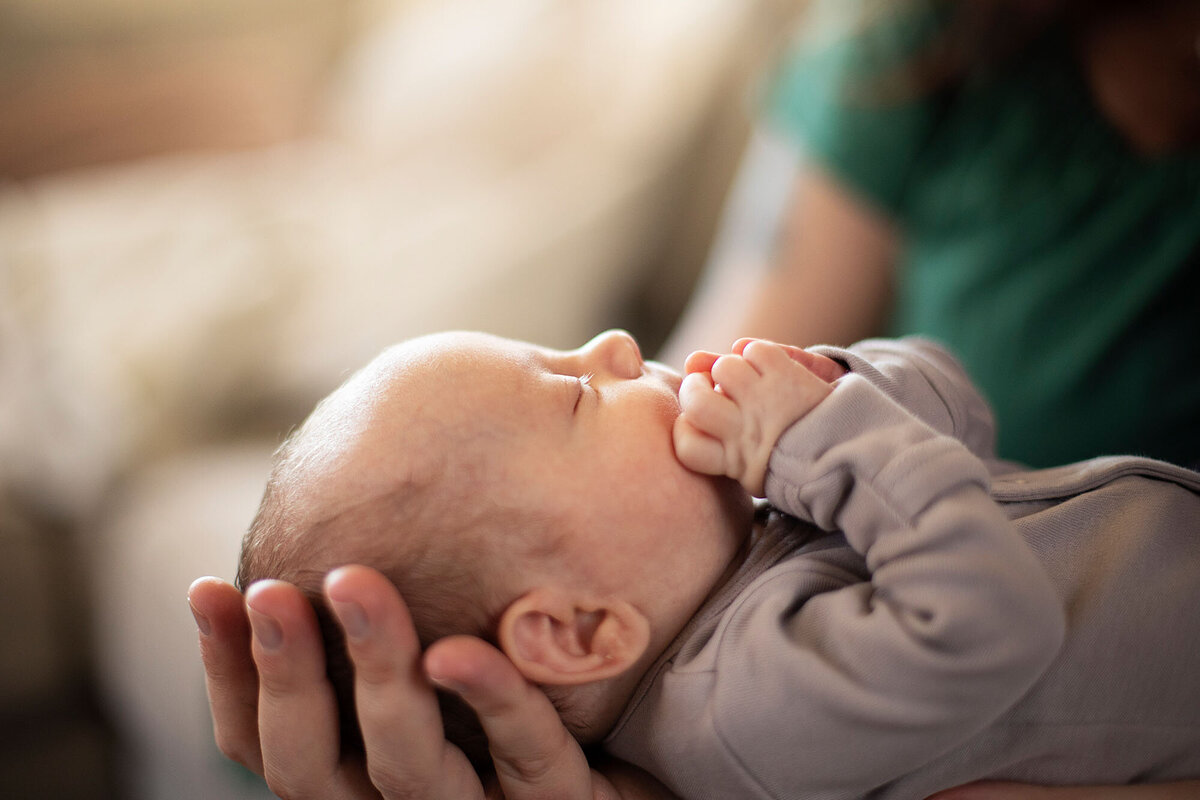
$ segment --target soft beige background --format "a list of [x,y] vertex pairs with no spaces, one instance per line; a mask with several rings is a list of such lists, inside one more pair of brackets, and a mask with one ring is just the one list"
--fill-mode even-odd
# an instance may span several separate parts
[[272,447],[317,399],[388,342],[432,330],[467,326],[569,347],[612,325],[630,326],[652,350],[687,296],[744,140],[754,81],[795,12],[792,0],[147,0],[0,0],[0,205],[0,714],[24,734],[0,736],[0,785],[20,796],[226,798],[261,794],[258,784],[223,761],[212,746],[185,587],[199,574],[232,575],[239,539],[258,501]]

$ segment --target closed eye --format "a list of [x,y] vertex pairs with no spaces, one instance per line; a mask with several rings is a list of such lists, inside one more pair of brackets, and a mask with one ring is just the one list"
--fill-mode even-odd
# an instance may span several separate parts
[[581,401],[582,400],[585,388],[589,385],[594,373],[586,373],[578,378],[579,391],[574,406],[573,411],[577,410]]

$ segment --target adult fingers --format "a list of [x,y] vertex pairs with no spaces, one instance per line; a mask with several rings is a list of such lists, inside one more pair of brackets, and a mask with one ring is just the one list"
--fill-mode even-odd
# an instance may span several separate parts
[[422,670],[420,645],[408,611],[396,587],[383,575],[367,567],[351,566],[337,569],[326,578],[325,594],[345,633],[349,654],[354,665],[356,706],[364,740],[369,778],[385,797],[466,799],[481,796],[482,790],[474,771],[461,751],[446,743],[435,692]]
[[263,767],[257,720],[258,676],[250,651],[250,630],[241,593],[231,584],[214,577],[204,577],[195,581],[188,590],[188,600],[199,629],[199,641],[216,743],[223,754],[261,775]]
[[296,587],[280,581],[264,580],[249,586],[245,602],[253,634],[251,650],[259,672],[258,724],[262,747],[264,777],[275,794],[291,798],[315,797],[330,798],[357,796],[341,784],[338,714],[333,690],[326,677],[324,649],[312,605]]
[[475,637],[457,636],[444,639],[432,645],[425,659],[425,668],[431,679],[459,696],[474,709],[488,738],[491,756],[506,800],[532,800],[549,797],[565,800],[592,800],[591,769],[578,744],[565,729],[557,712],[544,693],[526,681],[503,653]]

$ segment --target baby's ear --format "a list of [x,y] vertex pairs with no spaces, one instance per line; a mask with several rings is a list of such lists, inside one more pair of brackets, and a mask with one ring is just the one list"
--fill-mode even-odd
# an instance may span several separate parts
[[522,674],[532,682],[547,685],[575,685],[608,679],[625,671],[642,656],[649,644],[649,623],[644,615],[627,602],[612,598],[594,598],[558,587],[539,587],[520,597],[505,609],[499,624],[499,641],[502,649]]

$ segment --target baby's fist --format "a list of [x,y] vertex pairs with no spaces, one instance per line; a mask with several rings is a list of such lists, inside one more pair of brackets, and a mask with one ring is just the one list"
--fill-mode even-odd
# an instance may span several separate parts
[[835,376],[817,376],[795,357],[791,348],[760,340],[738,341],[736,354],[714,357],[709,354],[695,354],[687,360],[689,372],[680,389],[681,416],[675,422],[673,434],[677,457],[688,468],[705,474],[724,475],[738,480],[749,493],[762,497],[766,469],[772,448],[781,434],[832,391],[826,380]]

